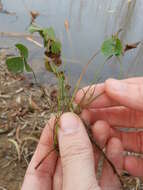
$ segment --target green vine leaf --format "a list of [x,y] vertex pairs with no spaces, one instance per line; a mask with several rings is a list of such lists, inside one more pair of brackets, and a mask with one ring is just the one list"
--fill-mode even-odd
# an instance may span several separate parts
[[112,36],[112,37],[104,41],[101,48],[101,52],[103,53],[105,57],[117,56],[117,57],[121,56],[123,51],[123,47],[120,39],[116,36]]
[[24,70],[24,62],[22,57],[11,57],[13,58],[9,58],[6,60],[6,64],[9,71],[15,73],[15,74],[18,73],[22,73]]
[[26,59],[27,61],[29,54],[27,47],[22,44],[17,44],[15,45],[17,49],[18,49],[21,56],[22,57]]

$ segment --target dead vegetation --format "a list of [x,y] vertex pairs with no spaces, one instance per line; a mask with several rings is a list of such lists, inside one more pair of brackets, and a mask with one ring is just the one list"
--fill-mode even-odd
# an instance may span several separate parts
[[[5,187],[7,189],[14,190],[18,189],[17,187],[21,185],[25,171],[30,160],[33,154],[38,141],[42,130],[50,116],[52,109],[54,109],[53,94],[56,90],[53,86],[46,86],[40,87],[34,86],[26,81],[23,76],[13,76],[6,70],[5,65],[1,63],[0,66],[0,166],[1,170],[0,175],[0,189]],[[16,180],[15,176],[19,176]]]

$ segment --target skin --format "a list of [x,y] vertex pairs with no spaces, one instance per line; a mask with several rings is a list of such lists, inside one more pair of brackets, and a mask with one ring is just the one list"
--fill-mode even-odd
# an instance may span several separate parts
[[[94,148],[92,146],[83,124],[78,116],[72,113],[66,113],[61,116],[60,122],[60,127],[58,135],[59,144],[60,152],[60,158],[55,151],[50,154],[37,170],[35,170],[35,167],[41,160],[53,147],[53,134],[54,118],[52,118],[44,129],[39,142],[38,146],[26,172],[24,181],[22,186],[22,190],[28,190],[26,189],[35,190],[71,190],[75,189],[82,190],[106,190],[110,188],[110,190],[120,190],[120,184],[116,176],[113,172],[110,166],[105,161],[104,163],[102,175],[98,185],[96,178],[96,174],[97,166],[100,156],[99,152]],[[123,167],[123,148],[121,143],[119,139],[115,138],[111,138],[108,142],[106,141],[103,142],[102,139],[98,138],[98,142],[103,146],[101,147],[106,147],[106,153],[109,158],[115,165],[119,173]],[[92,131],[95,138],[97,134],[95,128],[100,126],[103,130],[107,123],[102,122],[98,122],[93,125]],[[102,135],[103,131],[99,129],[98,134]]]
[[[97,165],[99,161],[100,154],[91,144],[85,129],[79,117],[71,113],[64,113],[60,120],[60,128],[58,134],[60,153],[60,157],[54,152],[43,162],[38,170],[33,169],[41,160],[53,147],[53,132],[54,118],[49,121],[42,134],[37,148],[27,170],[23,184],[22,190],[32,189],[30,190],[71,190],[75,189],[82,190],[109,190],[120,190],[120,184],[116,176],[107,162],[104,162],[102,174],[98,186],[96,178]],[[142,132],[134,132],[132,133],[122,132],[116,129],[128,127],[129,128],[140,129],[142,128],[143,96],[143,78],[134,78],[120,81],[111,79],[106,81],[104,84],[100,84],[96,86],[96,90],[93,96],[97,96],[99,94],[104,92],[105,93],[89,105],[87,109],[83,111],[82,116],[87,123],[91,124],[94,137],[101,147],[106,148],[106,153],[108,157],[116,167],[119,173],[124,169],[134,175],[142,177],[143,160],[135,157],[123,157],[123,150],[133,151],[141,153],[143,149],[143,136]],[[76,102],[80,102],[83,95],[83,89],[77,93]],[[91,92],[87,92],[89,96]]]
[[[103,142],[108,140],[114,137],[119,138],[125,151],[132,151],[138,153],[143,153],[143,133],[141,130],[143,127],[143,78],[141,77],[139,78],[132,78],[119,81],[114,79],[108,79],[104,84],[100,84],[96,86],[95,92],[93,96],[98,96],[96,95],[100,93],[104,93],[93,102],[83,111],[82,116],[86,121],[92,125],[98,121],[104,121],[104,126],[102,129],[103,138],[102,139]],[[138,158],[134,156],[125,156],[124,159],[124,169],[134,176],[143,177],[143,158]],[[79,102],[83,95],[83,90],[78,92],[76,99],[77,102]],[[101,129],[97,126],[93,126],[96,134],[96,139],[100,138],[98,133]],[[120,128],[129,128],[134,130],[134,132],[121,132]],[[92,93],[93,92],[88,92],[88,95]],[[135,131],[139,129],[141,131]],[[85,91],[88,87],[84,89]],[[85,103],[87,100],[85,98]],[[93,91],[92,89],[89,91]]]

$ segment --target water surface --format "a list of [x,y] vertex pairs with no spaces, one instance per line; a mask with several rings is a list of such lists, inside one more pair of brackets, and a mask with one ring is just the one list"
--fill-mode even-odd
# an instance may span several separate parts
[[[29,0],[2,0],[4,10],[11,12],[15,12],[17,16],[0,13],[0,32],[12,32],[25,33],[30,22],[30,17],[29,10],[37,10],[41,15],[36,19],[36,23],[42,26],[53,26],[59,39],[62,41],[62,57],[64,57],[64,63],[66,63],[65,70],[70,73],[73,84],[80,74],[81,70],[88,60],[101,45],[104,39],[116,32],[121,28],[122,28],[121,38],[124,43],[130,43],[139,41],[143,39],[143,21],[142,17],[143,7],[143,0],[134,0],[130,1],[126,0],[77,0]],[[46,72],[44,66],[43,54],[44,50],[23,38],[0,37],[0,47],[12,47],[17,42],[21,42],[27,45],[30,50],[30,56],[29,61],[35,71],[40,82],[50,82],[52,75]],[[143,74],[143,49],[141,44],[138,49],[128,52],[122,60],[125,74],[125,76],[137,76]],[[119,63],[113,58],[110,63],[106,64],[101,74],[101,80],[104,80],[109,77],[119,77]],[[84,79],[84,83],[89,83],[94,81],[95,79],[94,75],[104,60],[102,56],[98,56],[90,66]],[[64,24],[66,19],[69,23],[69,29],[67,33]]]

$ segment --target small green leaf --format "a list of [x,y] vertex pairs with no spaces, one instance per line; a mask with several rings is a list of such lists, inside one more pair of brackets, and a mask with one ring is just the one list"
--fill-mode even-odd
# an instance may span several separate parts
[[60,54],[61,50],[61,43],[58,41],[53,41],[51,45],[51,52],[55,54]]
[[50,28],[47,28],[43,29],[43,34],[49,37],[47,38],[54,41],[55,41],[56,38],[54,30],[51,26]]
[[11,57],[13,58],[8,58],[6,61],[7,66],[9,71],[15,73],[22,73],[24,70],[24,62],[22,57]]
[[108,39],[104,41],[101,48],[101,52],[103,53],[105,57],[116,56],[120,56],[122,53],[123,49],[122,44],[119,38],[115,38],[115,36],[112,36],[114,37]]
[[42,28],[36,25],[33,25],[33,24],[29,26],[28,31],[33,34],[35,32],[41,32],[42,30]]
[[29,53],[27,47],[22,44],[17,44],[15,45],[17,49],[18,49],[20,54],[23,58],[28,59],[28,55]]

